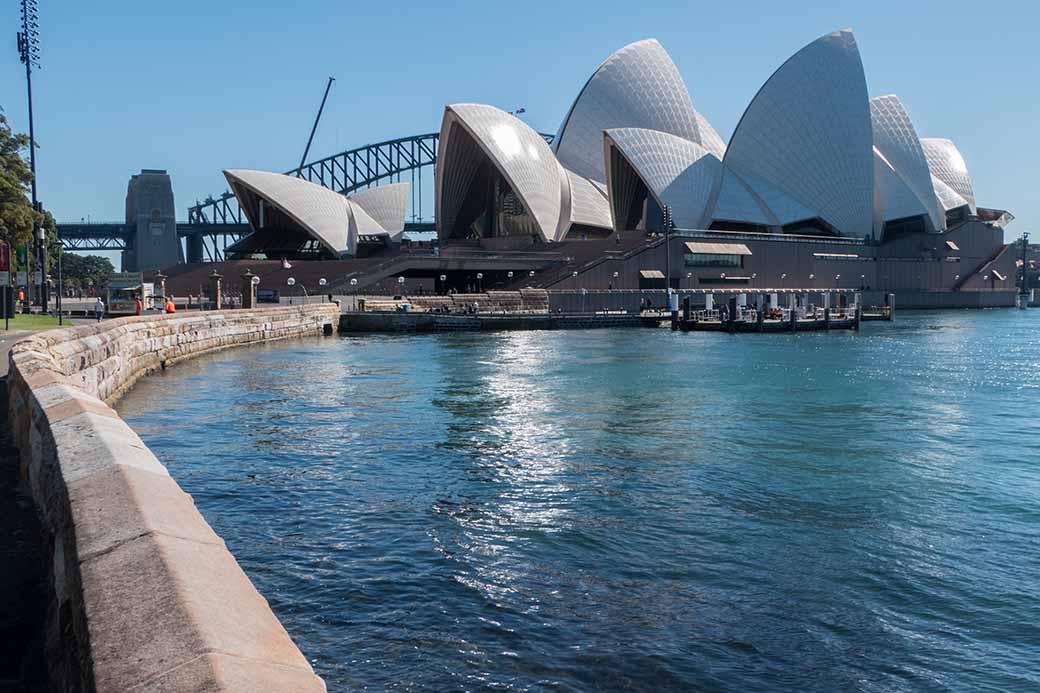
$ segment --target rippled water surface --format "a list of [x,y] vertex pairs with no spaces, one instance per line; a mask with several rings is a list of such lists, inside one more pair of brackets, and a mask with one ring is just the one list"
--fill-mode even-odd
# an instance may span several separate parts
[[227,352],[182,365],[139,384],[119,409],[197,503],[332,691],[358,687],[416,689],[602,689],[1022,690],[1040,687],[1040,310],[904,313],[892,324],[870,323],[861,332],[789,335],[676,334],[666,330],[575,331],[313,339]]

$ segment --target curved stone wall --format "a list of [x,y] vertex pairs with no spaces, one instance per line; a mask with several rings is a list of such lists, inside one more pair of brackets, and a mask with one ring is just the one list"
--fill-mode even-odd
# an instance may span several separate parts
[[12,346],[9,358],[9,419],[22,467],[41,515],[53,555],[47,635],[52,682],[60,691],[190,690],[209,691],[322,691],[326,688],[222,542],[156,457],[110,406],[142,376],[194,356],[222,348],[298,336],[328,334],[340,317],[337,303],[306,306],[124,318],[34,335]]

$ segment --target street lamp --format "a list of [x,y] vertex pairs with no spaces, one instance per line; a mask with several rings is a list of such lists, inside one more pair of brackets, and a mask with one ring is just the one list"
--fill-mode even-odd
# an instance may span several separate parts
[[786,273],[782,273],[780,277],[781,279],[781,288],[784,289],[786,284],[786,279],[787,275]]
[[357,309],[357,296],[356,289],[358,282],[357,278],[353,278],[349,281],[351,288],[353,296],[353,310],[356,311]]
[[839,285],[840,279],[841,276],[840,273],[838,274],[836,274],[835,279],[836,285],[836,289]]
[[[327,281],[324,277],[319,279],[318,283],[320,288],[321,287],[323,288],[327,285]],[[326,302],[325,301],[325,295],[323,291],[322,293],[322,303]]]
[[439,278],[441,285],[440,290],[442,295],[447,294],[447,290],[445,284],[448,277],[444,274],[440,274]]
[[483,273],[479,272],[476,274],[477,284],[477,292],[480,293],[482,292],[482,285]]
[[399,293],[402,297],[404,294],[404,290],[405,276],[399,276],[397,280],[399,287]]
[[692,273],[688,272],[686,276],[687,280],[687,289],[693,288],[692,287]]
[[[286,280],[287,286],[291,288],[296,285],[296,281],[294,277],[290,277]],[[293,299],[291,291],[289,293],[289,304],[292,305],[293,303]]]

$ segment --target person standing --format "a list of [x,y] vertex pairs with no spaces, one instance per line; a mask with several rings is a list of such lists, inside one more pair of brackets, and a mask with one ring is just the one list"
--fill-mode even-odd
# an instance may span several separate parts
[[143,304],[141,299],[137,298],[135,301],[135,315],[140,315],[143,308]]
[[104,316],[105,310],[105,305],[100,296],[97,296],[94,308],[96,319],[99,323]]

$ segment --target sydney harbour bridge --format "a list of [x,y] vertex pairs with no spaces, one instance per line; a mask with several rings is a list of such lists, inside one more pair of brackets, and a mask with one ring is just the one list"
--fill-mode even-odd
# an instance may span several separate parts
[[[424,216],[424,203],[427,210],[433,206],[433,200],[423,200],[423,178],[431,176],[437,159],[439,133],[427,133],[394,139],[346,150],[312,162],[286,172],[345,194],[384,184],[407,181],[411,183],[411,215],[404,232],[433,232],[435,228],[432,213]],[[233,193],[225,192],[215,197],[210,196],[188,208],[187,222],[177,222],[177,233],[185,242],[185,260],[190,263],[222,261],[224,249],[249,232],[249,227]],[[64,222],[58,224],[58,230],[64,249],[72,251],[103,250],[124,250],[135,228],[128,222]],[[550,143],[554,136],[543,135]]]

